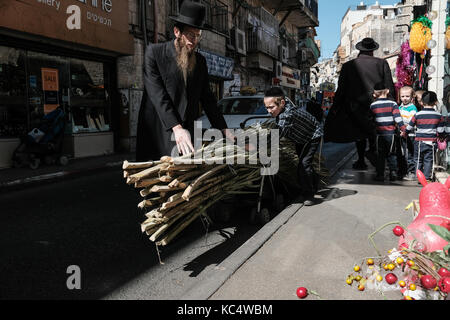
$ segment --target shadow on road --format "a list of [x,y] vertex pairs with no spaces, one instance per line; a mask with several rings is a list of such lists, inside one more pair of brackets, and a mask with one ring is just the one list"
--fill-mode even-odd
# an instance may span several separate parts
[[222,242],[194,259],[184,266],[183,270],[192,272],[188,275],[191,277],[196,277],[210,265],[218,265],[235,251],[258,231],[263,226],[259,225],[251,225],[241,219],[237,223],[233,223],[234,227],[234,233],[227,230],[232,226],[220,225],[216,225],[217,231],[222,238]]

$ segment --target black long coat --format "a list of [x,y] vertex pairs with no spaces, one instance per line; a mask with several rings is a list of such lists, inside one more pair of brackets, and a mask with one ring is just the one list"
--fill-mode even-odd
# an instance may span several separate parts
[[200,102],[213,128],[226,129],[226,123],[223,116],[218,108],[216,99],[210,88],[206,60],[201,54],[196,52],[197,63],[192,74],[188,79],[186,88],[182,73],[176,64],[176,50],[173,40],[159,44],[150,44],[147,48],[145,55],[144,70],[144,82],[145,88],[138,119],[136,150],[136,161],[159,160],[162,156],[171,155],[173,148],[176,148],[176,143],[171,140],[173,127],[180,124],[192,133],[194,120],[201,115]]
[[338,87],[335,95],[334,102],[327,116],[325,123],[324,142],[331,142],[345,143],[355,141],[375,135],[375,126],[372,115],[370,110],[370,106],[373,101],[372,93],[375,83],[383,82],[385,87],[390,90],[389,98],[394,99],[395,93],[395,89],[390,68],[386,60],[368,55],[361,54],[357,58],[343,64],[338,82]]

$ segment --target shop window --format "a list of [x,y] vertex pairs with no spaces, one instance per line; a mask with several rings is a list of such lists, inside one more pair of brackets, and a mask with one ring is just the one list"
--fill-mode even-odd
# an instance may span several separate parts
[[43,53],[29,51],[27,55],[28,57],[28,95],[29,117],[29,128],[39,127],[44,116],[59,107],[62,107],[65,112],[68,113],[68,103],[69,77],[68,58],[50,55]]
[[4,138],[19,137],[25,134],[28,130],[27,123],[26,68],[26,56],[25,51],[7,47],[0,46],[0,138]]
[[110,120],[109,110],[108,95],[105,89],[105,84],[104,67],[103,63],[76,59],[70,59],[70,97],[71,117],[73,133],[89,132],[110,131],[109,118]]

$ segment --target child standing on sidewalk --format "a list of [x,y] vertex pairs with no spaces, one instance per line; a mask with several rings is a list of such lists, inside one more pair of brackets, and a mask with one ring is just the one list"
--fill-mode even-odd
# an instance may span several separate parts
[[377,134],[377,141],[376,143],[378,151],[376,166],[376,172],[375,181],[384,181],[384,175],[386,159],[390,173],[390,181],[394,181],[398,179],[397,172],[397,157],[395,152],[396,140],[398,137],[396,134],[396,123],[403,133],[405,130],[405,126],[403,123],[397,103],[388,99],[389,89],[385,88],[384,83],[379,83],[375,85],[373,95],[375,101],[371,104],[370,108],[374,115]]
[[429,182],[432,178],[435,146],[437,141],[438,136],[444,135],[445,125],[445,120],[443,116],[433,108],[438,102],[436,93],[432,91],[427,91],[422,95],[423,110],[419,111],[411,120],[406,129],[407,132],[411,132],[416,126],[415,148],[416,170],[421,170]]
[[[411,181],[415,179],[415,175],[416,167],[414,155],[414,148],[415,132],[411,131],[408,135],[400,138],[400,145],[401,147],[399,151],[400,160],[399,163],[401,163],[399,172],[399,176],[404,176],[405,180]],[[400,89],[399,93],[401,104],[399,107],[400,114],[401,114],[404,125],[407,126],[414,115],[418,112],[417,107],[413,103],[414,95],[414,91],[412,87],[409,86],[405,86]]]

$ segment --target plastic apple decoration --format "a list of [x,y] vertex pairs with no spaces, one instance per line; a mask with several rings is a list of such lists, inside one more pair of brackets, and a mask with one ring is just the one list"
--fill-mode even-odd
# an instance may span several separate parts
[[385,278],[386,282],[391,285],[397,282],[398,279],[396,275],[392,273],[390,273],[385,276]]
[[450,293],[450,277],[444,277],[440,279],[438,284],[439,286],[440,291],[444,293]]
[[420,193],[419,201],[420,205],[420,212],[413,222],[407,227],[408,232],[404,233],[404,238],[399,239],[399,247],[405,243],[410,243],[415,239],[421,244],[421,248],[414,248],[417,249],[422,249],[423,251],[432,252],[443,249],[448,243],[429,228],[428,224],[447,226],[450,219],[450,176],[444,184],[437,182],[431,183],[427,183],[424,174],[419,170],[417,170],[418,181],[422,184],[423,188]]
[[400,226],[396,226],[395,228],[394,226],[393,232],[395,235],[399,237],[403,235],[404,233],[404,229]]
[[437,282],[435,278],[433,276],[429,275],[425,275],[420,278],[420,281],[423,287],[427,289],[433,289],[437,286]]
[[303,287],[299,287],[296,292],[297,296],[301,299],[306,298],[308,294],[308,293],[307,289]]
[[445,268],[444,269],[443,267],[439,269],[438,274],[442,277],[450,277],[450,271]]

